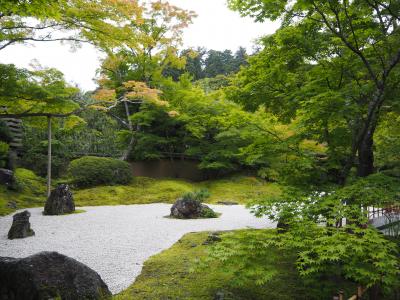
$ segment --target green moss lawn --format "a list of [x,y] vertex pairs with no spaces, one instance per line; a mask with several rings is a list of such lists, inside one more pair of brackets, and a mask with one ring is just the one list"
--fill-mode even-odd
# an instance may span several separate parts
[[173,203],[178,197],[187,192],[203,188],[207,188],[212,196],[205,202],[210,203],[216,203],[219,201],[232,201],[244,204],[262,194],[276,195],[280,192],[278,184],[269,183],[253,177],[235,176],[231,178],[194,183],[183,180],[175,179],[153,179],[140,177],[134,179],[129,185],[119,186],[104,186],[75,191],[74,195],[76,204],[80,206],[99,205],[122,205],[131,204],[164,203]]
[[19,209],[22,208],[27,208],[31,207],[44,206],[45,201],[46,197],[46,183],[44,178],[39,177],[29,170],[23,169],[17,169],[15,174],[16,180],[16,190],[14,191],[9,190],[4,186],[0,184],[0,215],[5,215],[13,212],[15,210],[6,206],[10,201],[14,201]]
[[[178,179],[155,179],[140,177],[136,177],[128,185],[100,186],[84,189],[73,189],[75,203],[77,207],[88,206],[117,205],[144,204],[155,203],[172,203],[184,193],[198,189],[207,188],[212,196],[205,202],[210,203],[216,203],[219,201],[229,201],[244,204],[261,195],[276,195],[280,193],[279,185],[273,183],[269,183],[257,178],[237,175],[227,178],[196,183]],[[16,169],[17,186],[17,190],[13,191],[7,190],[4,186],[0,186],[0,215],[5,215],[14,211],[6,206],[9,201],[15,201],[19,209],[23,208],[44,206],[46,196],[45,179],[37,176],[31,171],[23,169]]]
[[[218,262],[214,262],[205,270],[193,272],[196,268],[196,260],[206,257],[211,245],[201,245],[208,238],[208,233],[204,233],[193,233],[185,235],[181,240],[169,249],[147,260],[141,273],[133,284],[126,290],[115,296],[114,300],[131,300],[183,299],[188,300],[193,299],[219,299],[216,295],[223,295],[225,300],[231,299],[244,300],[262,300],[325,299],[332,299],[338,287],[333,285],[328,282],[324,282],[325,288],[321,288],[322,282],[318,282],[313,284],[304,282],[299,276],[295,268],[295,256],[290,253],[285,253],[280,250],[271,247],[269,256],[265,259],[264,263],[274,269],[278,268],[279,272],[271,281],[261,287],[251,283],[241,286],[234,285],[232,273],[241,271],[239,269],[226,273],[220,266]],[[346,283],[348,296],[356,288]],[[246,231],[237,231],[233,234],[241,234]]]

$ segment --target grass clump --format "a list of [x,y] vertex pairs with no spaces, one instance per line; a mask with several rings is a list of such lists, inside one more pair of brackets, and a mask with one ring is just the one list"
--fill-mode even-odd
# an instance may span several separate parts
[[201,218],[217,218],[221,215],[217,213],[207,206],[204,206],[202,209],[201,214]]
[[[277,270],[276,276],[266,283],[260,286],[253,281],[242,285],[235,284],[235,274],[240,273],[242,265],[238,263],[227,270],[220,262],[215,261],[208,265],[206,270],[198,271],[198,261],[207,258],[209,251],[214,244],[203,243],[210,237],[208,232],[192,233],[186,235],[172,247],[152,257],[146,261],[141,273],[130,287],[118,295],[114,296],[114,300],[131,300],[184,299],[200,299],[209,300],[216,299],[218,295],[223,295],[223,299],[248,300],[253,299],[264,300],[322,299],[331,299],[336,292],[343,287],[327,282],[319,282],[309,283],[299,276],[295,266],[296,257],[294,253],[285,252],[272,246],[263,260],[263,264]],[[243,230],[230,233],[223,233],[219,236],[224,240],[228,234],[238,235],[257,230]],[[326,289],[320,289],[320,284],[326,283],[332,287]],[[348,284],[345,288],[350,287],[349,294],[356,288]]]
[[200,203],[204,202],[206,199],[210,197],[210,192],[206,189],[201,189],[196,191],[190,192],[185,193],[181,198],[183,200],[192,200],[197,201]]
[[71,174],[73,184],[79,187],[87,187],[101,185],[128,184],[132,178],[132,172],[129,163],[116,159],[87,156],[75,160],[70,163],[69,170],[70,176]]

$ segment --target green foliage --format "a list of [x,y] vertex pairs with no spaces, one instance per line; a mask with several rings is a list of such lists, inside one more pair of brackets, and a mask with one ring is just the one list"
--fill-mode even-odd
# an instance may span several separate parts
[[207,206],[208,207],[203,207],[201,213],[201,218],[218,218],[220,214],[217,213]]
[[8,127],[4,121],[0,120],[0,141],[2,141],[7,143],[11,142],[12,138],[11,132],[10,131]]
[[67,84],[60,71],[53,69],[44,69],[39,66],[33,71],[17,68],[13,65],[8,65],[0,64],[1,77],[0,84],[0,104],[7,108],[7,113],[13,113],[17,114],[26,112],[33,113],[64,113],[73,111],[79,107],[76,103],[72,101],[78,91],[78,89]]
[[196,49],[185,49],[181,51],[179,56],[185,60],[185,67],[180,69],[170,67],[163,70],[163,75],[166,77],[172,77],[174,81],[179,81],[179,77],[186,73],[190,75],[194,81],[202,81],[201,85],[205,85],[206,90],[209,91],[208,86],[212,89],[216,89],[217,87],[221,87],[227,83],[227,80],[220,79],[238,72],[241,66],[246,65],[248,56],[245,48],[241,47],[233,54],[230,50],[219,51],[215,50],[209,50],[199,47]]
[[[29,135],[24,141],[23,147],[26,151],[20,162],[22,166],[30,169],[40,176],[46,177],[47,171],[47,166],[48,162],[47,151],[47,141],[45,136],[45,132],[40,131],[41,135]],[[60,141],[53,139],[52,142],[52,173],[53,177],[59,177],[64,174],[68,166],[70,159],[70,154],[66,151],[64,143]],[[29,133],[33,133],[32,131]]]
[[31,170],[19,168],[15,170],[15,177],[18,190],[23,193],[37,195],[37,196],[41,196],[45,194],[45,189],[46,191],[44,184],[45,180],[42,178],[38,176],[33,172]]
[[38,176],[30,170],[19,168],[17,168],[14,173],[15,177],[15,190],[9,190],[4,186],[0,186],[0,215],[5,215],[11,213],[14,209],[7,206],[8,202],[15,201],[18,209],[43,206],[46,199],[46,190],[45,179]]
[[[271,231],[264,231],[238,236],[229,236],[213,248],[208,259],[206,259],[206,266],[211,262],[217,261],[222,263],[226,271],[232,270],[236,266],[243,266],[237,274],[235,280],[238,285],[246,286],[251,282],[257,283],[260,287],[275,280],[280,271],[275,267],[265,263],[269,258],[271,248],[278,248],[282,253],[287,252],[294,254],[292,258],[293,267],[297,267],[298,272],[304,281],[319,287],[323,293],[329,290],[333,296],[337,291],[347,285],[346,281],[353,282],[354,286],[361,285],[368,287],[379,285],[384,287],[386,296],[388,300],[398,286],[399,267],[396,246],[387,240],[374,229],[369,228],[362,230],[353,226],[351,235],[347,229],[340,229],[333,227],[324,227],[318,226],[311,222],[290,223],[290,231],[285,233],[279,233]],[[310,291],[310,295],[319,291]]]
[[2,168],[6,167],[6,165],[8,157],[9,145],[7,143],[0,141],[0,168]]
[[365,207],[368,206],[385,207],[400,202],[400,180],[396,178],[380,173],[356,180],[350,184],[338,190],[330,196],[333,199],[340,201],[344,201],[348,203],[361,205]]
[[247,56],[245,48],[239,48],[239,49],[235,56],[234,56],[230,50],[226,50],[222,52],[221,51],[211,50],[208,51],[204,63],[204,76],[207,78],[212,78],[218,75],[227,75],[238,72],[241,65],[246,64],[246,56]]
[[391,112],[385,116],[378,128],[375,141],[376,151],[376,163],[379,168],[383,170],[389,170],[394,169],[400,167],[400,154],[398,150],[400,147],[400,115],[395,112]]
[[[398,248],[374,228],[367,225],[368,217],[362,207],[366,208],[371,206],[382,207],[399,204],[400,181],[382,174],[377,174],[356,181],[348,186],[327,192],[303,192],[289,188],[285,189],[285,193],[278,197],[270,197],[262,201],[258,200],[253,206],[253,210],[257,216],[267,216],[272,220],[284,222],[289,226],[287,231],[282,231],[274,237],[269,237],[265,243],[298,252],[297,267],[301,275],[313,279],[326,274],[333,274],[338,277],[349,279],[359,285],[368,287],[381,286],[389,295],[399,283],[400,263],[398,257]],[[244,259],[253,259],[253,254],[243,249]],[[345,218],[346,224],[340,224]],[[246,247],[244,244],[237,247]],[[259,255],[263,255],[261,249]]]
[[[191,233],[184,236],[174,245],[169,249],[152,257],[145,262],[142,272],[128,289],[113,297],[117,300],[130,299],[199,299],[210,300],[214,299],[218,293],[224,295],[224,299],[237,300],[258,299],[262,300],[273,299],[286,300],[299,299],[329,299],[336,294],[339,288],[345,290],[345,295],[350,297],[356,290],[355,286],[347,282],[339,281],[335,282],[327,278],[323,278],[318,282],[307,282],[299,275],[294,267],[296,257],[295,253],[270,245],[269,247],[265,246],[265,254],[251,265],[257,268],[261,265],[268,270],[272,270],[276,275],[263,284],[254,280],[246,281],[246,284],[238,284],[238,277],[242,278],[244,264],[242,260],[229,260],[233,263],[228,267],[219,261],[208,259],[212,247],[220,248],[228,256],[233,253],[228,246],[236,247],[238,244],[227,244],[234,239],[237,241],[244,240],[250,251],[254,251],[255,246],[257,250],[268,235],[268,231],[245,230],[221,234],[222,241],[212,245],[203,245],[210,233]],[[198,269],[198,260],[208,260],[209,262],[206,269]],[[257,240],[260,244],[251,241]],[[253,236],[257,239],[249,239]],[[258,272],[256,268],[254,274]]]
[[181,199],[184,200],[194,200],[199,202],[200,203],[204,202],[206,199],[210,197],[210,193],[208,189],[201,189],[196,191],[190,192],[188,192],[182,195]]
[[228,86],[230,83],[229,78],[223,75],[217,75],[216,77],[212,78],[206,78],[199,80],[195,82],[195,85],[201,87],[204,91],[207,94],[211,92],[217,91],[223,88]]
[[[333,4],[329,1],[263,1],[251,0],[239,1],[231,0],[229,6],[245,15],[249,15],[260,20],[282,18],[282,27],[274,34],[263,39],[263,49],[249,60],[249,67],[241,70],[235,80],[232,89],[228,89],[228,96],[253,111],[261,105],[278,116],[283,122],[290,122],[294,120],[299,124],[296,136],[327,144],[328,150],[326,167],[331,174],[336,174],[336,182],[345,182],[353,166],[357,167],[358,176],[367,176],[373,173],[373,141],[376,129],[382,120],[391,120],[385,115],[397,109],[395,93],[398,93],[398,86],[394,83],[399,71],[398,51],[399,41],[399,32],[396,24],[390,21],[397,16],[397,4],[390,4],[386,7],[368,2],[340,2]],[[369,42],[372,36],[379,43],[373,45]],[[384,106],[388,109],[382,110],[378,108]],[[379,14],[381,18],[375,18],[375,14]],[[387,30],[380,30],[384,26]]]
[[85,187],[106,184],[114,185],[117,184],[126,184],[130,182],[132,178],[132,171],[129,164],[120,160],[109,158],[92,157],[88,156],[74,160],[70,163],[69,172],[72,178],[72,182],[79,187]]
[[[80,113],[80,117],[63,119],[63,118],[52,120],[52,175],[57,178],[65,175],[68,166],[71,159],[87,155],[103,155],[109,157],[121,157],[121,151],[117,139],[117,133],[118,127],[115,121],[103,113],[93,110],[88,110]],[[28,119],[24,118],[24,124],[23,155],[20,160],[20,164],[25,167],[31,169],[37,174],[41,176],[46,176],[47,172],[47,134],[44,123],[36,119]],[[82,96],[82,101],[87,101],[86,96]]]
[[[65,0],[55,1],[44,1],[40,0],[28,1],[12,1],[6,0],[1,2],[0,7],[1,14],[0,27],[0,51],[10,45],[30,41],[56,41],[63,40],[72,42],[76,45],[83,41],[90,41],[98,46],[105,47],[115,46],[117,40],[127,36],[123,26],[128,18],[132,22],[136,22],[142,12],[142,8],[135,2],[107,0],[96,2],[84,0],[77,0],[69,1]],[[62,36],[59,35],[60,31],[64,33]]]

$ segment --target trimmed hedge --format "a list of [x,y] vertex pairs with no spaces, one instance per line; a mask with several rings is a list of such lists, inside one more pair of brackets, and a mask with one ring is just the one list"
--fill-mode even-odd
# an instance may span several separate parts
[[126,184],[130,182],[132,178],[132,173],[130,165],[126,162],[117,159],[87,156],[71,161],[69,168],[69,174],[71,175],[73,184],[79,187],[87,187],[99,185],[105,185]]

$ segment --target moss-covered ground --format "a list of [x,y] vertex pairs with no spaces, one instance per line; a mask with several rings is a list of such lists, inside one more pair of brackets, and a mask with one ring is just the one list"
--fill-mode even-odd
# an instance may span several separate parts
[[[127,185],[105,186],[100,186],[84,189],[73,189],[74,197],[76,206],[126,205],[133,204],[166,203],[172,203],[183,194],[187,192],[203,188],[207,188],[212,196],[205,202],[210,203],[216,203],[220,201],[228,201],[244,204],[261,195],[276,195],[280,193],[279,185],[273,183],[269,183],[257,178],[237,175],[227,178],[196,183],[178,179],[155,179],[140,177],[134,178],[131,183]],[[37,176],[31,171],[23,169],[16,169],[17,186],[17,190],[11,191],[4,186],[0,186],[0,216],[13,212],[13,208],[8,208],[7,205],[10,201],[15,201],[17,205],[18,209],[22,208],[43,206],[45,202],[46,196],[45,179]]]
[[254,177],[234,176],[229,178],[201,182],[195,183],[177,179],[153,179],[140,177],[134,178],[130,185],[118,186],[104,186],[75,191],[74,196],[77,205],[81,206],[141,204],[152,203],[173,203],[178,197],[187,192],[203,188],[207,188],[211,194],[210,198],[205,201],[208,203],[216,203],[219,201],[230,201],[245,204],[256,197],[263,194],[272,195],[276,195],[280,193],[278,184],[269,183]]
[[[232,270],[227,274],[218,262],[213,262],[204,270],[196,272],[196,261],[207,256],[210,245],[202,245],[210,233],[191,233],[186,235],[177,243],[168,249],[146,261],[141,273],[130,287],[118,295],[114,296],[114,300],[132,300],[183,299],[205,299],[258,300],[331,299],[337,291],[338,287],[327,282],[330,288],[321,289],[322,282],[317,282],[313,284],[305,283],[298,273],[295,268],[295,256],[290,253],[285,253],[275,248],[271,247],[269,255],[265,257],[264,263],[274,269],[278,268],[278,274],[269,282],[261,286],[251,283],[241,286],[233,285],[233,273],[240,270]],[[356,288],[347,282],[345,287],[340,288],[348,288],[347,295]],[[239,234],[239,231],[234,233]]]
[[[219,262],[212,262],[204,271],[192,272],[196,260],[207,257],[210,245],[203,245],[209,233],[193,233],[185,236],[171,248],[149,259],[145,264],[142,272],[133,285],[120,294],[115,296],[115,300],[142,299],[223,299],[227,300],[276,299],[282,300],[289,299],[331,299],[338,288],[345,288],[341,285],[334,285],[330,288],[321,290],[319,282],[313,286],[303,281],[299,276],[295,268],[295,255],[271,247],[270,253],[265,259],[264,263],[279,271],[277,276],[263,286],[258,286],[251,282],[242,286],[233,285],[233,274],[241,270],[232,270],[228,273],[221,267]],[[280,185],[266,182],[258,178],[245,176],[235,176],[227,178],[197,183],[174,179],[163,179],[135,178],[130,184],[122,186],[101,186],[85,189],[73,190],[76,206],[116,205],[155,203],[160,202],[171,203],[186,192],[203,188],[207,188],[212,196],[206,202],[215,203],[222,201],[229,201],[244,204],[261,195],[272,196],[280,194]],[[16,190],[12,191],[0,186],[0,215],[12,213],[14,209],[6,206],[10,201],[14,201],[19,209],[23,208],[43,206],[46,198],[45,179],[37,176],[31,171],[23,169],[16,169]],[[353,285],[349,291],[354,290]]]
[[25,208],[33,207],[44,206],[45,201],[46,197],[46,183],[44,179],[34,174],[32,171],[24,169],[17,169],[15,173],[16,181],[15,190],[9,190],[4,186],[0,184],[0,215],[5,215],[11,213],[15,210],[8,206],[8,202],[15,202],[18,208],[18,209]]

